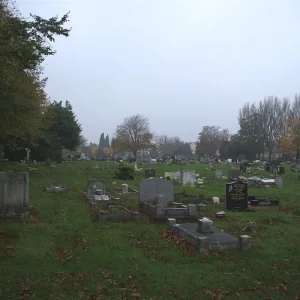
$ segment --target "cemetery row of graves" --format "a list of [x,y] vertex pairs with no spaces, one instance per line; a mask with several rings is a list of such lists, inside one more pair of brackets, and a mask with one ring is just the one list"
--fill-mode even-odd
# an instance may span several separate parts
[[[298,179],[296,166],[272,166],[268,164],[258,166],[207,164],[191,165],[184,169],[169,165],[145,166],[139,169],[134,165],[135,173],[134,178],[125,180],[117,177],[118,164],[113,162],[96,165],[92,162],[72,162],[67,165],[47,166],[8,166],[6,171],[0,173],[2,233],[13,230],[23,232],[24,228],[33,233],[43,223],[53,230],[58,226],[63,231],[76,231],[81,219],[85,220],[87,235],[94,239],[96,235],[104,235],[109,242],[105,246],[94,242],[94,246],[99,250],[93,254],[101,261],[106,257],[108,265],[112,265],[115,257],[119,262],[119,277],[126,276],[127,272],[138,272],[140,263],[128,266],[123,271],[125,264],[119,256],[121,246],[116,247],[122,240],[126,249],[131,249],[125,256],[142,255],[147,262],[145,269],[151,273],[151,265],[158,263],[154,268],[168,277],[172,271],[169,263],[181,263],[177,268],[178,272],[182,271],[201,276],[210,268],[228,268],[227,272],[218,275],[223,281],[226,291],[217,290],[218,283],[211,282],[212,274],[203,279],[200,284],[195,278],[194,288],[183,287],[189,280],[181,282],[178,278],[170,281],[177,293],[189,299],[196,293],[208,299],[218,296],[232,299],[232,293],[227,290],[237,291],[238,287],[227,279],[229,272],[245,290],[237,292],[250,297],[255,290],[246,290],[248,284],[239,279],[239,271],[249,264],[249,258],[253,264],[271,263],[277,261],[277,265],[288,263],[285,277],[290,279],[281,283],[287,288],[268,291],[281,296],[298,295],[296,287],[289,291],[288,286],[293,284],[298,272],[299,264],[291,264],[300,254],[290,256],[296,251],[300,241],[299,234],[294,231],[300,220],[296,203]],[[125,299],[141,299],[154,296],[160,299],[175,298],[171,294],[158,297],[163,284],[157,284],[151,278],[149,283],[154,285],[152,290],[145,287],[131,289],[121,292],[114,287],[110,292],[106,291],[108,299]],[[22,251],[22,245],[15,241],[17,251],[12,255],[3,255],[9,248],[1,252],[1,261],[13,271],[7,276],[13,279],[15,258],[20,263],[17,253]],[[59,211],[55,204],[65,213],[61,225],[54,221],[60,214],[53,216],[50,223],[48,213],[52,210]],[[144,257],[144,252],[148,254],[149,246],[156,254],[159,248],[163,259]],[[277,279],[266,269],[264,277],[273,290],[272,281],[279,284]],[[289,229],[294,244],[282,245],[287,238]],[[256,274],[252,273],[251,286],[260,281]],[[197,267],[192,270],[188,266],[192,261]],[[232,259],[238,259],[241,263],[232,265]],[[102,292],[96,287],[96,294],[100,297]],[[32,271],[33,278],[40,271]],[[123,240],[122,233],[126,233],[127,239]],[[131,241],[136,239],[133,250]],[[24,269],[18,276],[24,277]],[[278,244],[283,247],[271,248]],[[203,290],[211,291],[204,295]],[[69,265],[64,267],[68,273]],[[161,239],[157,243],[157,235]],[[148,242],[153,246],[144,245]],[[13,286],[16,280],[11,280]],[[58,236],[63,233],[54,233]],[[10,293],[7,289],[5,295]]]

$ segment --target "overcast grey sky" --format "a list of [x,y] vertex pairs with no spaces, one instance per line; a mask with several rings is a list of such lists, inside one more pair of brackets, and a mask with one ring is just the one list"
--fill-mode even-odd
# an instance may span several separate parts
[[234,132],[238,130],[237,114],[239,109],[246,102],[257,102],[266,96],[291,97],[300,91],[300,0],[116,0],[17,0],[21,12],[25,17],[31,13],[46,17],[63,14],[70,10],[70,21],[68,25],[73,27],[70,38],[59,38],[54,46],[57,51],[56,55],[47,59],[45,65],[45,75],[49,77],[47,91],[52,100],[69,100],[79,120],[83,126],[83,133],[90,141],[98,143],[101,132],[107,133],[111,136],[117,124],[121,123],[124,117],[139,113],[149,117],[153,131],[159,134],[176,135],[186,141],[194,141],[204,125],[217,125]]

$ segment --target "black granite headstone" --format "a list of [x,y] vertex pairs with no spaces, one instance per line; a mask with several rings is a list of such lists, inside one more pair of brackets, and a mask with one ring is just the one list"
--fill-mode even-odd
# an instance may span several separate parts
[[266,163],[265,167],[265,171],[268,172],[270,172],[270,166],[271,168],[270,163]]
[[278,174],[280,175],[285,174],[285,170],[283,166],[279,166],[278,169]]
[[145,169],[145,178],[147,179],[151,177],[150,174],[150,169]]
[[233,182],[231,183],[227,183],[226,186],[226,208],[227,210],[240,209],[247,209],[248,207],[248,190],[247,183],[241,182]]
[[240,171],[244,172],[245,173],[247,168],[245,163],[241,163],[243,164],[240,164]]
[[150,172],[150,177],[155,177],[156,173],[156,169],[151,169]]

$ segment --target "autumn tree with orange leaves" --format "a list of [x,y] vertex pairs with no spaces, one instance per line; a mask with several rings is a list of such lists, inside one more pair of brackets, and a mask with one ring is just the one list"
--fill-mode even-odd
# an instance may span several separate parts
[[291,153],[296,152],[297,156],[297,159],[299,159],[300,143],[300,119],[292,119],[287,121],[287,132],[286,136],[281,139],[280,142],[280,152],[284,154],[287,153]]

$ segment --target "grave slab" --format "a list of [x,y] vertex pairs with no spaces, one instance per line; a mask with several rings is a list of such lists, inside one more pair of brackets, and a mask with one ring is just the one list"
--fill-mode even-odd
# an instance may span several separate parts
[[59,181],[52,181],[54,182],[50,182],[46,187],[46,192],[64,192],[68,190],[68,189],[64,184],[63,182]]
[[[196,246],[200,252],[205,252],[211,250],[218,250],[239,251],[243,251],[247,250],[251,247],[251,243],[250,236],[242,235],[237,238],[233,236],[210,225],[211,231],[209,232],[200,232],[198,223],[185,223],[177,224],[175,218],[168,218],[168,225],[167,229],[176,233],[192,244]],[[202,222],[200,218],[198,222]]]

